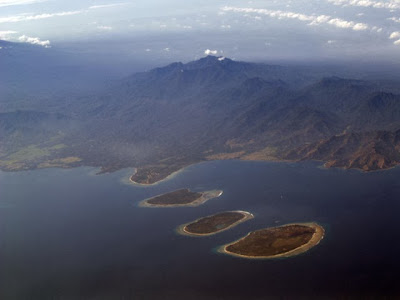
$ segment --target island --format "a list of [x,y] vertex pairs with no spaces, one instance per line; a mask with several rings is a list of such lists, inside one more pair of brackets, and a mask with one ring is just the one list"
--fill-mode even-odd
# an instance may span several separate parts
[[219,252],[239,257],[255,259],[265,259],[294,256],[305,252],[318,244],[324,236],[324,229],[316,223],[297,223],[295,224],[289,224],[282,226],[262,229],[251,232],[244,237],[234,242],[225,245],[219,248]]
[[201,218],[193,222],[182,225],[178,227],[177,232],[184,235],[195,236],[207,236],[222,232],[236,226],[241,223],[254,218],[253,214],[245,211],[228,211],[226,212],[222,212],[214,215]]
[[175,175],[179,174],[184,168],[194,163],[197,163],[198,161],[187,160],[183,162],[173,162],[169,163],[165,162],[157,164],[153,164],[139,167],[135,168],[135,171],[133,175],[131,175],[129,179],[131,183],[142,185],[153,185],[165,180],[171,178]]
[[202,204],[211,199],[221,196],[223,192],[220,190],[215,190],[200,192],[193,192],[188,189],[180,189],[174,191],[143,200],[139,204],[139,206],[144,207],[178,207],[187,206],[191,207],[198,206]]

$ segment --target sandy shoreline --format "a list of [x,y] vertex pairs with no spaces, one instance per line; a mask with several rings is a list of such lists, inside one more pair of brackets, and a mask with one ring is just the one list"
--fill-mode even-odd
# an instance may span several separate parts
[[[320,168],[326,170],[332,169],[349,170],[356,170],[365,173],[372,172],[376,172],[390,170],[394,168],[399,167],[400,163],[393,166],[385,168],[372,170],[365,170],[361,168],[356,168],[358,167],[351,168],[343,166],[328,166],[328,162],[323,160],[313,159],[310,160],[292,159],[293,160],[280,158],[266,159],[249,159],[245,157],[238,157],[232,160],[244,161],[262,162],[285,163],[298,163],[304,161],[314,161],[322,164],[321,165]],[[212,161],[222,161],[231,160],[233,159],[225,159],[209,160],[205,159],[205,160],[190,164],[168,175],[164,178],[160,180],[153,183],[145,184],[147,183],[139,183],[131,179],[133,175],[134,176],[137,172],[137,168],[135,168],[135,172],[129,176],[129,182],[135,185],[144,186],[152,186],[164,181],[172,178],[183,171],[189,166],[205,162]]]
[[[185,229],[188,225],[196,222],[203,218],[196,219],[195,221],[181,225],[176,229],[176,232],[182,235],[190,236],[195,237],[202,237],[214,235],[221,232],[228,230],[242,223],[254,218],[254,215],[248,212],[239,210],[237,211],[227,211],[230,212],[234,212],[241,213],[244,217],[236,222],[225,228],[211,233],[199,234],[190,232]],[[211,217],[215,215],[210,216]]]
[[289,251],[282,253],[274,255],[268,256],[248,256],[235,253],[228,251],[226,248],[233,244],[238,242],[248,236],[250,233],[243,237],[231,243],[222,246],[217,249],[218,252],[237,257],[249,259],[265,259],[284,258],[291,257],[303,253],[307,251],[313,247],[319,244],[319,242],[323,239],[325,231],[322,226],[316,223],[293,223],[280,226],[277,227],[284,227],[294,225],[301,225],[310,227],[315,229],[315,232],[309,241],[305,244],[299,247]]
[[193,201],[189,203],[179,204],[152,204],[148,203],[148,201],[156,197],[161,196],[159,195],[145,199],[139,202],[139,206],[142,207],[160,208],[163,207],[195,207],[203,204],[208,201],[212,199],[217,198],[223,194],[223,190],[210,190],[212,191],[199,192],[202,194],[200,197]]
[[162,182],[173,178],[177,175],[182,172],[188,167],[191,165],[188,165],[168,175],[162,179],[153,183],[145,184],[147,183],[140,183],[133,180],[132,181],[132,177],[137,173],[138,168],[134,168],[134,173],[129,176],[129,182],[135,185],[144,186],[153,186],[158,184]]

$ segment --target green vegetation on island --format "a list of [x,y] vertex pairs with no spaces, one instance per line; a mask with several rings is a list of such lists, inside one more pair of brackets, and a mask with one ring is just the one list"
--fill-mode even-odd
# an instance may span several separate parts
[[203,192],[193,192],[188,189],[180,189],[160,195],[141,201],[139,205],[145,207],[167,207],[190,206],[198,206],[202,204],[211,199],[218,197],[222,194],[222,191],[218,190],[207,191]]
[[298,224],[290,224],[278,227],[268,228],[258,230],[251,232],[244,237],[232,243],[222,246],[219,250],[220,252],[235,256],[247,258],[262,259],[285,257],[289,257],[300,254],[307,251],[318,244],[324,235],[324,228],[315,223],[300,223]]
[[182,225],[178,228],[178,232],[185,235],[198,236],[203,236],[212,235],[231,228],[254,217],[251,213],[243,211],[230,211],[219,213],[214,215],[201,218],[193,222],[186,224]]

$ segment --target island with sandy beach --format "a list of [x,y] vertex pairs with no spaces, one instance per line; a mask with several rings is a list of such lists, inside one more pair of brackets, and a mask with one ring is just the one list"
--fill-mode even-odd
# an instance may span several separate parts
[[191,161],[189,160],[184,162],[179,163],[175,162],[173,163],[164,163],[148,165],[135,168],[134,174],[129,177],[130,182],[135,184],[144,185],[152,185],[171,178],[184,170],[188,166],[199,161]]
[[297,223],[295,224],[289,224],[282,226],[262,229],[251,232],[244,237],[234,242],[225,245],[219,248],[219,252],[239,257],[255,259],[265,259],[294,256],[305,252],[318,244],[324,236],[324,229],[316,223]]
[[191,207],[198,206],[214,198],[221,196],[223,192],[220,190],[215,190],[200,192],[193,192],[188,189],[181,189],[170,192],[150,198],[144,200],[139,203],[139,206],[144,207],[180,207],[187,206]]
[[177,230],[180,234],[192,236],[207,236],[222,232],[231,228],[250,219],[254,218],[253,214],[245,211],[228,211],[226,212],[222,212],[214,215],[201,218],[193,222],[189,223],[179,226]]

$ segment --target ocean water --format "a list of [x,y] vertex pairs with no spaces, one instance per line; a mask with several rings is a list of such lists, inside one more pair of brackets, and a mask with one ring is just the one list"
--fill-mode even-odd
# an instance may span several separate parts
[[[400,296],[400,287],[397,282],[400,247],[400,168],[380,172],[364,173],[354,170],[324,169],[316,162],[296,163],[279,163],[228,161],[213,161],[190,166],[172,178],[152,186],[129,185],[127,179],[134,170],[123,170],[111,174],[95,175],[96,169],[85,167],[70,169],[49,169],[10,173],[0,172],[0,299],[217,299],[324,298],[379,296]],[[252,260],[233,257],[215,252],[218,246],[240,238],[252,230],[295,222],[309,222],[316,221],[325,228],[326,234],[321,243],[306,253],[291,258],[270,260]],[[225,210],[245,210],[254,214],[255,218],[227,231],[208,237],[197,238],[178,235],[174,228],[184,223]],[[223,189],[223,195],[198,207],[190,208],[142,208],[137,205],[143,199],[177,189],[187,187],[195,191]]]

